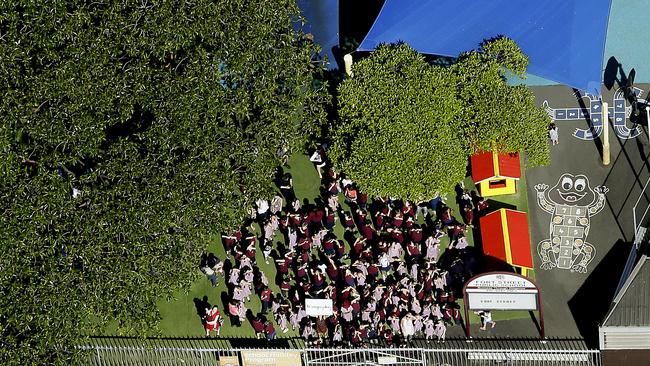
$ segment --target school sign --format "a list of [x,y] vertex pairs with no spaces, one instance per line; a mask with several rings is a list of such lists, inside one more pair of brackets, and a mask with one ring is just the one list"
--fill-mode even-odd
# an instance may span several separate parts
[[540,335],[544,339],[543,310],[542,312],[540,293],[539,287],[529,279],[519,274],[506,272],[489,272],[471,278],[465,285],[463,289],[464,297],[466,328],[466,334],[468,338],[470,337],[469,326],[469,310],[506,310],[539,311],[540,317]]

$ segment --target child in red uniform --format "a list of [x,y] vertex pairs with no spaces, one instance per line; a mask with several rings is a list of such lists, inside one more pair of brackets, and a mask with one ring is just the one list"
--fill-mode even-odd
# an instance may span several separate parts
[[259,316],[251,319],[251,324],[255,332],[257,340],[258,339],[264,336],[264,330],[265,326],[260,317]]
[[218,306],[213,306],[212,308],[206,309],[206,313],[204,317],[204,327],[206,331],[206,337],[210,337],[210,331],[215,331],[218,337],[220,332],[220,328],[223,322],[223,320],[217,307]]

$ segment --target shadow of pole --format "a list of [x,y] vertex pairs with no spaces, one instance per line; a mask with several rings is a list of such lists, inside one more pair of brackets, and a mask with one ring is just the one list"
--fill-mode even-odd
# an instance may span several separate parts
[[534,311],[529,311],[529,315],[537,330],[541,335],[542,333],[541,327],[540,323],[537,318]]
[[[603,144],[600,136],[596,136],[593,140],[596,147],[601,158],[603,154]],[[589,116],[590,110],[584,102],[583,98],[577,98],[577,101],[584,115]],[[588,116],[585,120],[589,129],[594,133],[595,133],[589,117]],[[576,96],[582,95],[580,90],[574,88],[573,91]]]

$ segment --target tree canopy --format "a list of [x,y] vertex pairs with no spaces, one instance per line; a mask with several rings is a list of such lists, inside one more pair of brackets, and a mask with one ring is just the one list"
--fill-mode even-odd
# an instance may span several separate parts
[[425,62],[424,57],[405,45],[395,47],[381,46],[368,58],[354,64],[354,77],[346,79],[339,87],[339,113],[342,123],[335,127],[332,146],[329,153],[335,166],[360,184],[372,196],[384,196],[418,198],[431,197],[464,178],[467,154],[458,142],[460,125],[455,118],[462,106],[454,96],[454,83],[448,81],[454,77],[444,68],[430,66]]
[[291,27],[299,13],[294,1],[286,0],[258,3],[246,1],[105,1],[57,0],[43,4],[14,0],[0,2],[0,135],[2,151],[0,162],[0,229],[3,254],[0,258],[0,364],[70,364],[76,355],[72,346],[91,330],[100,329],[113,319],[126,331],[151,328],[158,316],[154,301],[190,284],[195,277],[197,262],[211,235],[238,225],[253,201],[272,192],[272,175],[279,161],[276,152],[282,147],[295,151],[320,130],[326,116],[322,105],[327,102],[325,86],[313,80],[321,65],[313,62],[317,48]]
[[526,152],[529,166],[547,165],[550,161],[547,129],[551,120],[543,109],[535,104],[533,93],[524,85],[508,85],[504,75],[509,72],[521,77],[525,77],[528,60],[514,41],[506,38],[497,38],[484,43],[479,50],[468,52],[460,56],[450,69],[457,83],[457,98],[461,101],[463,108],[458,116],[469,153],[471,154],[483,151],[510,152]]
[[507,71],[523,76],[529,60],[512,40],[500,38],[484,43],[480,49],[462,54],[448,67],[432,65],[406,44],[383,45],[353,66],[354,76],[343,80],[338,89],[339,119],[333,130],[330,153],[334,166],[348,175],[372,195],[416,200],[430,198],[439,193],[452,192],[455,184],[464,179],[469,156],[480,151],[513,152],[526,152],[530,166],[548,163],[547,125],[551,122],[545,112],[534,104],[534,96],[526,87],[507,85],[504,75]]

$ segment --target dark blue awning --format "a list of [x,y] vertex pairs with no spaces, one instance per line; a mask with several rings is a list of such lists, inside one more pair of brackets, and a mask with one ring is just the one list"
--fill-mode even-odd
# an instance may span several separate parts
[[359,48],[362,52],[374,50],[379,44],[403,41],[421,53],[455,57],[462,52],[476,49],[483,40],[503,35],[515,40],[530,60],[528,72],[538,76],[589,92],[599,94],[603,76],[603,58],[611,0],[546,0],[540,1],[518,0],[386,0],[381,12]]

